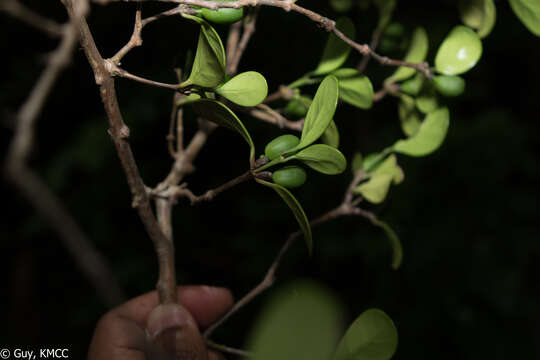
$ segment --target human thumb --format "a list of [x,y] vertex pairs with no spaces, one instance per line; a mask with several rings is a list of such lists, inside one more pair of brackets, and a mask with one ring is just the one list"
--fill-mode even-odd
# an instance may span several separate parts
[[191,314],[181,304],[160,304],[150,314],[148,318],[146,327],[148,343],[147,356],[149,360],[208,360],[207,350],[203,339],[201,335],[196,322]]

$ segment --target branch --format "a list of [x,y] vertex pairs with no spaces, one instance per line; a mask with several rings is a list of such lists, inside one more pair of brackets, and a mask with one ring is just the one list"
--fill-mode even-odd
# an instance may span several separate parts
[[231,61],[229,68],[229,74],[234,75],[237,71],[238,65],[246,48],[248,43],[255,31],[255,26],[259,11],[260,7],[256,7],[248,22],[244,26],[244,30],[243,34],[239,44],[234,53],[234,57]]
[[17,19],[43,32],[51,37],[61,37],[65,33],[62,25],[55,22],[55,21],[45,18],[39,14],[28,8],[17,0],[2,0],[0,3],[0,10],[4,11],[8,14]]
[[335,21],[321,15],[303,7],[296,5],[292,0],[240,0],[228,2],[197,0],[94,0],[96,3],[105,4],[122,1],[127,2],[139,2],[152,1],[182,4],[193,6],[197,6],[214,10],[221,8],[240,8],[248,6],[257,6],[261,5],[281,8],[287,12],[293,11],[305,16],[327,31],[333,33],[358,52],[363,55],[369,55],[382,65],[391,66],[403,66],[413,68],[423,73],[426,77],[431,78],[432,74],[428,63],[424,62],[420,63],[412,63],[394,59],[379,55],[368,44],[361,44],[357,43],[345,35],[335,27]]
[[[32,149],[36,121],[60,73],[69,63],[78,40],[76,28],[69,24],[60,26],[62,37],[61,43],[49,57],[48,63],[25,102],[21,107],[17,115],[17,124],[14,136],[10,144],[6,164],[6,176],[41,216],[57,233],[80,269],[84,273],[96,290],[103,303],[111,308],[121,302],[124,298],[123,292],[114,280],[114,275],[105,260],[82,231],[69,212],[62,203],[35,172],[28,167],[26,161]],[[16,6],[23,6],[13,1],[9,3],[3,3],[3,7]],[[26,14],[27,9],[23,8],[21,14]],[[84,8],[78,16],[84,16]],[[33,19],[37,19],[38,15],[34,15]]]
[[230,347],[225,345],[219,344],[207,339],[206,342],[207,346],[221,352],[228,353],[234,355],[246,357],[251,357],[254,355],[253,354],[247,351]]
[[76,0],[62,0],[72,22],[77,28],[80,34],[80,43],[91,66],[97,83],[99,87],[101,96],[110,126],[109,133],[113,141],[126,176],[133,199],[133,205],[136,209],[153,243],[157,254],[159,266],[159,276],[157,288],[161,303],[176,303],[177,299],[174,260],[174,249],[172,244],[161,229],[153,213],[145,186],[142,180],[129,143],[129,129],[124,122],[120,111],[115,89],[114,79],[107,69],[107,63],[102,57],[96,45],[85,19],[78,17],[74,7]]
[[259,104],[257,107],[258,109],[254,108],[247,111],[250,115],[256,118],[269,123],[276,125],[281,128],[286,128],[298,131],[302,131],[304,120],[292,121],[288,120],[276,111],[264,104]]
[[229,31],[227,42],[226,59],[228,60],[227,64],[227,68],[226,70],[228,74],[233,74],[233,70],[232,66],[234,65],[234,60],[240,37],[240,34],[242,25],[242,21],[237,21],[230,26]]

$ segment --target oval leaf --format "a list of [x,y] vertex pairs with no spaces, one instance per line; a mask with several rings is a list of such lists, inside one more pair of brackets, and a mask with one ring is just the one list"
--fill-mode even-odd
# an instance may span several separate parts
[[337,105],[339,95],[338,82],[337,78],[331,75],[324,78],[324,79],[319,86],[312,103],[308,111],[303,127],[300,142],[297,146],[289,151],[290,153],[306,147],[310,145],[318,139],[326,130],[333,118]]
[[225,79],[225,51],[223,45],[219,36],[213,27],[204,20],[199,17],[181,13],[183,17],[193,20],[201,25],[197,49],[190,76],[188,79],[178,86],[183,87],[194,85],[206,88],[214,88],[220,84]]
[[250,159],[253,159],[255,152],[254,144],[247,130],[236,114],[225,105],[218,101],[210,99],[202,99],[193,103],[193,110],[200,116],[221,126],[223,126],[239,133],[246,141],[250,147]]
[[[339,68],[346,60],[352,48],[335,35],[331,33],[325,46],[321,60],[315,71],[312,72],[312,75],[323,75],[331,72]],[[340,17],[336,23],[336,27],[351,40],[354,40],[355,36],[355,28],[353,23],[348,17]]]
[[386,198],[391,184],[398,184],[402,182],[404,178],[404,175],[402,170],[397,163],[397,159],[395,155],[390,155],[374,170],[370,172],[370,178],[367,182],[363,183],[356,187],[354,191],[356,194],[360,194],[369,201],[373,203],[381,203]]
[[371,82],[367,76],[361,74],[358,70],[351,68],[341,68],[331,74],[338,78],[339,84],[339,97],[344,101],[359,108],[366,109],[372,108],[373,100],[373,87]]
[[216,89],[216,93],[237,104],[242,106],[251,107],[258,105],[267,97],[268,89],[266,79],[260,73],[253,71],[248,71],[237,75]]
[[328,145],[337,149],[339,147],[340,137],[339,132],[336,125],[334,121],[332,120],[327,128],[321,138],[321,140],[324,144]]
[[326,360],[330,358],[339,338],[341,319],[338,303],[329,290],[310,282],[301,282],[279,289],[264,308],[262,315],[257,319],[255,328],[250,332],[249,349],[253,351],[253,360],[297,360],[301,359],[318,360]]
[[346,168],[347,163],[345,158],[341,152],[335,148],[324,144],[315,144],[300,151],[286,160],[290,160],[297,159],[315,170],[328,175],[334,175],[343,172]]
[[[419,63],[424,61],[426,57],[428,50],[428,39],[426,31],[423,27],[417,27],[413,33],[411,41],[410,46],[404,60],[405,61],[413,63]],[[385,83],[396,82],[402,81],[407,79],[414,75],[416,71],[415,69],[408,67],[399,67],[394,74],[385,80]]]
[[313,247],[312,240],[312,234],[310,225],[306,215],[301,205],[291,193],[285,188],[277,184],[268,182],[257,178],[255,180],[259,183],[263,185],[267,186],[275,190],[285,202],[289,207],[293,213],[297,221],[304,236],[309,253],[311,256]]
[[494,26],[496,18],[496,8],[493,0],[461,0],[459,3],[459,8],[462,22],[468,26],[478,30],[477,31],[480,38],[484,38],[490,33]]
[[395,143],[393,147],[394,151],[407,155],[416,157],[428,155],[440,147],[445,138],[449,124],[449,113],[448,108],[444,107],[436,110],[428,114],[415,135],[405,140],[400,140]]
[[466,72],[476,65],[482,54],[482,44],[478,35],[473,30],[465,26],[459,25],[454,27],[447,37],[443,41],[438,50],[435,60],[435,67],[438,72],[448,75],[457,75]]
[[334,360],[387,360],[391,358],[397,349],[398,337],[397,331],[391,319],[382,311],[378,309],[369,309],[362,313],[353,323],[346,332],[342,339],[334,356]]
[[537,0],[509,0],[511,6],[514,12],[521,21],[531,32],[537,36],[540,36],[540,2]]

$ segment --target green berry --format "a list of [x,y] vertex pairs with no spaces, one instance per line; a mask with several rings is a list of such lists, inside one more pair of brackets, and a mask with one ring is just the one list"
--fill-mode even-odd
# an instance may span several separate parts
[[462,94],[465,89],[465,80],[459,76],[442,75],[438,76],[434,76],[433,80],[435,87],[439,93],[445,96],[452,97],[458,96]]
[[297,117],[304,117],[307,113],[310,106],[312,102],[312,99],[306,96],[301,96],[291,100],[286,106],[284,110],[285,114],[290,116]]
[[265,154],[269,160],[272,160],[279,157],[283,153],[293,148],[298,145],[300,141],[298,137],[290,134],[286,134],[278,137],[274,139],[267,144],[265,148]]
[[[219,24],[230,24],[235,22],[239,20],[243,17],[243,8],[236,9],[232,8],[221,8],[217,10],[211,10],[206,8],[202,8],[200,12],[203,18],[211,22]],[[219,1],[235,1],[233,0],[216,0]]]
[[303,168],[296,166],[287,166],[278,170],[273,173],[272,178],[275,183],[287,188],[296,188],[304,184],[306,180],[307,176],[305,171]]

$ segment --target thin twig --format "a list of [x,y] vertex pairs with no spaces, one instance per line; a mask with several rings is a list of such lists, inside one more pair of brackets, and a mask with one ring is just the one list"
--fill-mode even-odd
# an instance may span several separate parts
[[382,65],[411,67],[425,74],[426,78],[431,78],[431,71],[428,63],[424,62],[420,63],[412,63],[394,59],[379,55],[368,44],[361,44],[357,43],[338,30],[335,25],[335,21],[321,15],[306,8],[300,6],[290,0],[240,0],[228,2],[197,0],[95,0],[93,1],[102,4],[106,4],[119,1],[132,2],[155,1],[189,5],[202,7],[214,10],[221,8],[240,8],[248,6],[257,6],[261,5],[281,8],[287,12],[293,11],[305,16],[317,24],[325,30],[333,33],[358,52],[363,55],[369,55]]
[[245,357],[251,357],[254,355],[253,354],[247,351],[240,349],[230,347],[225,345],[219,344],[207,339],[206,343],[209,347],[219,351],[222,352]]
[[[383,31],[385,27],[377,27],[374,32],[373,31],[372,38],[370,44],[370,48],[374,50],[377,48],[380,39]],[[371,54],[366,54],[362,59],[360,63],[358,64],[357,69],[360,73],[364,72],[371,58]]]
[[98,85],[110,127],[109,132],[115,146],[126,176],[133,199],[133,205],[137,210],[147,232],[154,244],[158,259],[159,269],[159,277],[157,287],[160,303],[177,303],[177,298],[174,259],[174,250],[171,243],[161,229],[153,213],[143,180],[142,180],[129,143],[129,129],[125,123],[121,114],[115,89],[114,77],[110,74],[107,64],[113,63],[104,61],[97,47],[85,19],[77,16],[74,6],[74,0],[62,0],[72,22],[77,28],[80,35],[80,43],[91,66]]
[[[304,123],[303,119],[296,121],[291,121],[286,119],[274,110],[270,112],[265,107],[265,110],[251,109],[247,111],[250,115],[260,120],[276,125],[281,128],[287,128],[292,130],[301,131]],[[262,108],[261,105],[264,105],[259,103],[258,107]]]
[[260,7],[256,7],[251,15],[251,17],[248,22],[244,26],[244,31],[242,37],[234,54],[234,58],[231,62],[229,69],[231,75],[236,73],[240,61],[243,55],[249,41],[255,32],[255,26],[259,11]]
[[0,9],[15,18],[45,33],[51,37],[59,37],[63,36],[64,32],[63,26],[52,20],[45,18],[39,14],[28,8],[17,0],[2,0],[0,3]]
[[237,21],[230,26],[229,31],[227,42],[226,58],[227,58],[227,74],[233,74],[232,67],[234,63],[235,56],[238,44],[240,38],[240,34],[242,26],[242,21]]

